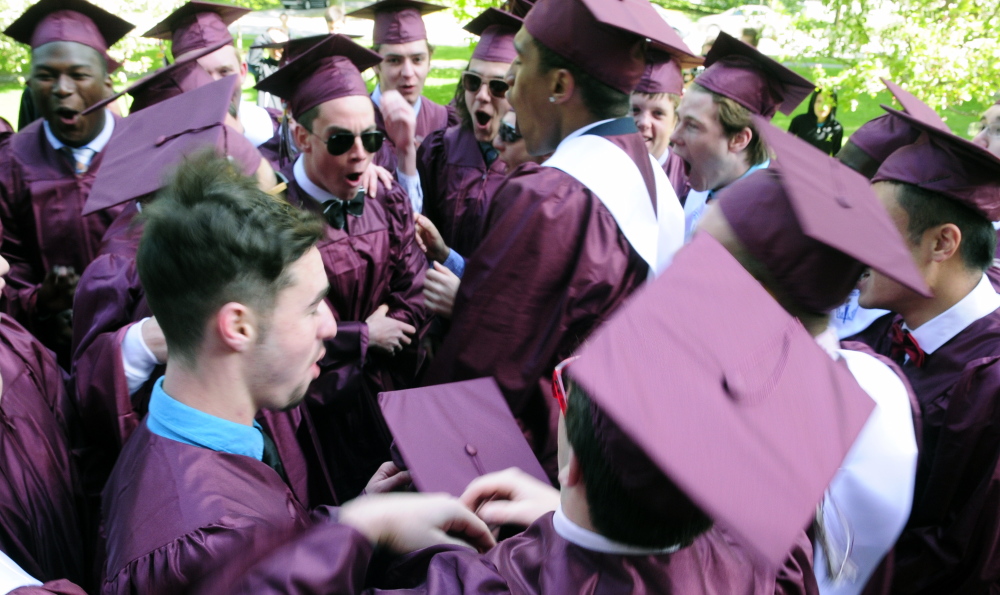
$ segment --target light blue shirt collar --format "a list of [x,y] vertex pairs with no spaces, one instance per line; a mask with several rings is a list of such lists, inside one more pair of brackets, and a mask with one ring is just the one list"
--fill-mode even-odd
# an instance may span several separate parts
[[214,451],[245,456],[261,461],[264,450],[264,440],[260,425],[255,421],[253,426],[248,426],[220,418],[195,409],[172,398],[162,389],[163,377],[155,382],[149,404],[149,410],[146,420],[147,426],[154,434],[186,444],[209,449]]
[[[381,108],[381,101],[382,93],[380,87],[380,85],[376,83],[374,90],[371,95],[371,98],[373,102],[377,107]],[[415,117],[419,115],[422,103],[422,96],[417,98],[418,99],[415,105],[413,105]]]
[[[103,150],[109,141],[113,133],[115,126],[115,119],[111,111],[105,110],[105,125],[101,132],[89,143],[83,147],[71,148],[75,153],[82,149],[90,149],[91,155],[95,155]],[[65,145],[54,136],[48,121],[43,120],[43,127],[47,140],[54,149],[58,151]]]

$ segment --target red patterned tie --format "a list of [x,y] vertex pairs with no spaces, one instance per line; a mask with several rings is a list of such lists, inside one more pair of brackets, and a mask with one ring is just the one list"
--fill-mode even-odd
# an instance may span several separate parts
[[904,363],[904,356],[909,356],[909,360],[917,367],[922,367],[925,361],[926,355],[912,335],[908,330],[903,329],[901,321],[896,321],[891,328],[891,340],[890,357],[895,361],[901,365]]

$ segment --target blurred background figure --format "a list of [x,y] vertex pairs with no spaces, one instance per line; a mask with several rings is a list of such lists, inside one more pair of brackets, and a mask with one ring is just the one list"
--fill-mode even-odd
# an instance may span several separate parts
[[843,138],[843,128],[840,122],[836,120],[837,102],[837,95],[835,90],[816,89],[809,102],[807,111],[793,118],[789,126],[789,132],[801,138],[829,155],[835,155],[840,151]]
[[[247,63],[248,69],[256,81],[260,81],[276,71],[279,67],[284,48],[264,48],[259,46],[277,43],[286,43],[289,39],[289,35],[283,28],[277,26],[269,28],[255,39],[253,45],[247,54]],[[260,91],[257,98],[257,106],[282,110],[281,100],[272,94]]]
[[760,33],[758,29],[754,28],[744,28],[741,33],[740,40],[756,48],[758,45],[760,38]]
[[343,32],[346,18],[343,6],[336,4],[328,7],[324,12],[324,17],[326,21],[329,33],[333,34]]
[[979,132],[974,136],[973,142],[985,148],[991,153],[1000,157],[1000,99],[995,104],[989,107],[983,114],[978,125]]

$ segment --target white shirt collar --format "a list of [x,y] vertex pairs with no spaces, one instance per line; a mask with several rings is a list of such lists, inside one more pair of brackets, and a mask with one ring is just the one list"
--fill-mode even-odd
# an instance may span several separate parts
[[668,146],[663,153],[658,161],[661,166],[665,165],[671,154],[670,147]]
[[584,126],[566,136],[559,144],[556,149],[557,153],[560,147],[565,143],[584,134],[589,130],[598,126],[617,119],[618,118],[611,118],[592,123]]
[[293,175],[295,180],[302,189],[312,198],[321,204],[333,200],[338,200],[340,198],[322,188],[310,180],[305,170],[302,153],[300,154],[295,161],[293,168]]
[[[381,101],[382,93],[380,87],[380,85],[376,84],[374,90],[371,95],[371,98],[374,104],[379,108],[381,108]],[[422,95],[417,101],[413,106],[415,116],[419,115],[422,103]]]
[[975,321],[991,313],[1000,307],[1000,296],[993,288],[985,273],[980,281],[972,291],[949,309],[915,329],[910,329],[904,323],[904,328],[910,331],[920,347],[927,354],[932,353],[949,341]]
[[[102,151],[109,141],[113,133],[115,126],[115,119],[111,111],[105,110],[105,122],[104,127],[100,133],[89,143],[81,147],[71,148],[77,157],[85,155],[93,156]],[[63,148],[65,144],[58,140],[52,132],[48,121],[43,119],[43,128],[47,139],[51,146],[57,151]],[[79,153],[82,149],[90,149],[90,151],[86,151]],[[89,159],[86,160],[89,165]]]
[[608,554],[629,555],[659,555],[673,553],[680,549],[678,545],[665,548],[646,548],[625,544],[611,540],[599,534],[581,527],[570,520],[565,514],[560,503],[553,517],[553,527],[558,535],[571,543],[587,550]]

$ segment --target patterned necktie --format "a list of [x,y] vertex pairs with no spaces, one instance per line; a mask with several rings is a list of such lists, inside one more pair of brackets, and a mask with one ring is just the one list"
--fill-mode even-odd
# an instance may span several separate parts
[[493,146],[491,142],[478,142],[487,167],[490,167],[495,160],[499,157],[499,151]]
[[925,362],[926,355],[910,332],[902,327],[902,323],[897,320],[892,326],[890,332],[891,344],[890,353],[890,357],[899,364],[902,365],[905,360],[905,356],[909,356],[909,361],[913,363],[916,367],[922,367]]
[[261,432],[264,442],[264,447],[262,461],[277,472],[280,477],[287,483],[288,480],[286,475],[275,444],[271,438],[263,431]]
[[365,194],[362,188],[353,200],[345,201],[338,199],[333,199],[327,202],[323,210],[324,216],[330,225],[337,229],[344,229],[347,221],[346,216],[349,214],[355,217],[359,217],[363,214]]
[[[64,146],[58,150],[69,160],[76,176],[80,176],[84,174],[88,171],[90,162],[96,152],[92,149],[86,147],[75,150],[81,153],[79,157],[72,147]],[[84,160],[80,158],[84,155],[88,155],[91,159]]]

